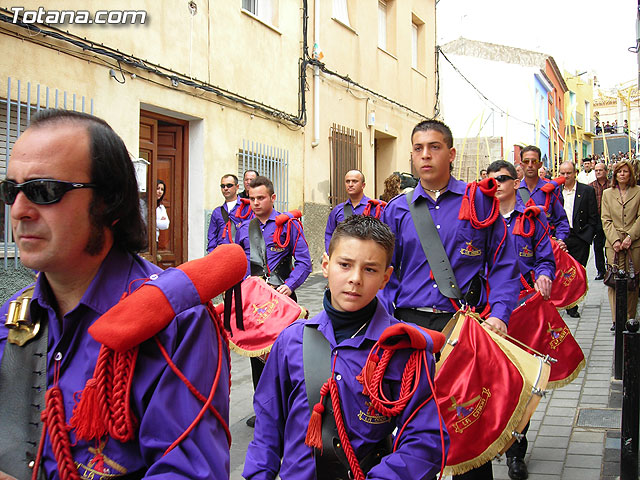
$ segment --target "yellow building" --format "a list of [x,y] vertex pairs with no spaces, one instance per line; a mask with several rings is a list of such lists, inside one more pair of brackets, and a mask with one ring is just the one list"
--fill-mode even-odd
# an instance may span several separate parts
[[586,78],[586,71],[580,74],[572,75],[565,71],[564,77],[568,90],[565,94],[565,106],[566,110],[565,117],[566,130],[565,135],[565,150],[562,158],[579,164],[582,160],[593,153],[593,139],[595,135],[595,124],[593,104],[593,77]]
[[18,7],[0,9],[0,75],[6,88],[0,86],[0,176],[4,175],[7,160],[6,151],[37,108],[57,106],[90,112],[106,119],[123,138],[140,170],[142,201],[153,206],[156,180],[168,182],[165,203],[171,219],[170,231],[162,232],[158,245],[152,235],[155,219],[150,215],[150,258],[166,266],[204,255],[210,211],[223,202],[218,183],[223,174],[254,168],[274,180],[278,210],[301,209],[316,269],[323,247],[323,232],[330,205],[344,196],[343,177],[347,168],[361,168],[367,177],[366,195],[381,195],[383,179],[395,170],[409,170],[410,130],[420,119],[435,114],[435,1],[359,0],[309,1],[305,0],[153,1],[132,2],[118,1],[25,1]]

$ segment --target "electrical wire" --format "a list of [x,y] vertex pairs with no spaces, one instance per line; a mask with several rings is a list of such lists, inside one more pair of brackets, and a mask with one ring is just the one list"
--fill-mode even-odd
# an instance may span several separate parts
[[535,124],[521,119],[513,115],[508,113],[504,110],[501,107],[491,100],[483,93],[461,72],[448,58],[438,45],[437,50],[440,54],[462,78],[464,80],[487,102],[491,105],[497,110],[508,117],[527,125],[535,126]]

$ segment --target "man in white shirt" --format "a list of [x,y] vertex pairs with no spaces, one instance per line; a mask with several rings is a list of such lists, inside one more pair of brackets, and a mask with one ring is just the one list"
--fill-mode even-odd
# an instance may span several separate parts
[[592,163],[590,158],[588,158],[583,160],[583,169],[577,176],[577,182],[588,185],[589,184],[596,180],[595,172],[594,172]]
[[[576,169],[572,162],[567,161],[560,164],[559,174],[565,177],[565,183],[562,188],[562,193],[564,200],[564,207],[570,227],[570,232],[565,242],[568,252],[580,263],[585,267],[589,256],[590,248],[594,236],[598,229],[599,221],[596,196],[593,187],[576,182]],[[580,316],[576,307],[566,310],[570,316],[576,318]]]

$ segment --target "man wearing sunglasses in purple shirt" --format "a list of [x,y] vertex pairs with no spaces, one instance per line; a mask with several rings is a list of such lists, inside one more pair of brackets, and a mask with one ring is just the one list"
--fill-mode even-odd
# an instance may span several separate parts
[[[217,331],[207,311],[183,286],[160,284],[162,270],[134,254],[146,247],[146,230],[139,207],[134,170],[124,143],[105,121],[86,114],[61,110],[46,110],[37,115],[14,145],[5,180],[0,183],[0,200],[9,205],[12,228],[23,265],[40,272],[34,286],[18,293],[0,309],[0,318],[8,320],[0,326],[0,478],[31,478],[34,468],[39,468],[40,478],[229,478],[229,452],[224,422],[228,422],[228,391],[229,369],[227,353],[218,350]],[[126,391],[121,411],[110,411],[105,432],[98,430],[97,438],[86,440],[72,420],[79,392],[89,392],[88,380],[96,378],[98,354],[102,360],[104,347],[89,334],[88,328],[122,298],[123,294],[149,280],[163,291],[176,316],[151,339],[140,344],[130,364],[130,382],[121,390],[113,389],[114,397]],[[220,413],[220,422],[208,411],[176,448],[170,446],[185,432],[204,406],[167,365],[170,360],[201,393],[211,391],[220,355],[219,383],[211,404]],[[36,325],[24,337],[16,336],[20,323]],[[128,436],[115,434],[126,419],[131,419]],[[102,405],[93,405],[94,411],[104,413]],[[106,373],[106,381],[113,380],[114,372]],[[104,399],[100,384],[97,399]],[[43,409],[46,429],[40,420]]]

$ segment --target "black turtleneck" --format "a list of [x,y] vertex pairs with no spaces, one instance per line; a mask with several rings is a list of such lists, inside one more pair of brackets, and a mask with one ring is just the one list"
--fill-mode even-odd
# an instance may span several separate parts
[[331,292],[326,290],[323,302],[323,306],[333,326],[336,344],[340,344],[344,340],[353,337],[357,331],[359,335],[363,335],[368,327],[365,327],[358,331],[364,324],[370,321],[374,314],[377,307],[378,301],[377,296],[367,305],[358,311],[350,312],[339,311],[334,308],[331,303]]

